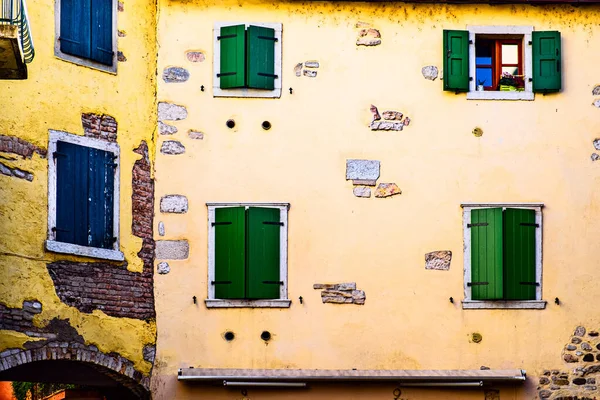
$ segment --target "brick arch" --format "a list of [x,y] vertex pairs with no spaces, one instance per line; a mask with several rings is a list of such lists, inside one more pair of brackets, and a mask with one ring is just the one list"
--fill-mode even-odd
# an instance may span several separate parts
[[[49,368],[54,368],[52,361],[58,361],[72,363],[71,367],[75,368],[79,365],[91,367],[96,371],[131,392],[131,399],[150,399],[150,377],[135,369],[131,361],[115,353],[102,353],[95,345],[88,346],[78,342],[51,342],[39,347],[28,349],[9,349],[0,353],[0,381],[9,380],[38,381],[39,376],[28,375],[24,367],[30,364],[45,365]],[[64,383],[80,383],[78,382],[68,382]]]

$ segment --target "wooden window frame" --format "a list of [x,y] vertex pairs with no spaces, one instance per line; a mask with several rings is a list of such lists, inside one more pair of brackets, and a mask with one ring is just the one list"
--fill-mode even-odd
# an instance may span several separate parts
[[[492,85],[483,87],[485,91],[499,91],[499,83],[502,73],[502,68],[506,66],[511,67],[516,67],[518,71],[517,76],[523,76],[523,38],[513,39],[500,38],[502,35],[495,35],[487,37],[488,36],[481,37],[483,35],[476,35],[480,37],[476,39],[482,39],[490,42],[490,47],[492,47],[492,60],[491,64],[487,65],[476,64],[475,77],[477,68],[491,68],[492,72]],[[506,45],[504,44],[517,45],[518,47],[518,64],[512,64],[504,63],[502,59],[502,45]],[[475,49],[477,49],[477,41],[475,44]]]
[[[546,301],[542,299],[542,265],[543,267],[542,246],[543,222],[542,213],[543,203],[463,203],[461,206],[463,210],[463,238],[464,244],[463,248],[464,288],[464,297],[462,304],[462,309],[545,309],[546,305]],[[536,300],[472,300],[471,291],[471,287],[466,284],[471,281],[471,231],[468,225],[471,221],[471,210],[485,208],[511,208],[530,209],[535,211],[536,223],[540,225],[536,230],[536,263],[535,267],[536,281],[540,283],[536,288]]]

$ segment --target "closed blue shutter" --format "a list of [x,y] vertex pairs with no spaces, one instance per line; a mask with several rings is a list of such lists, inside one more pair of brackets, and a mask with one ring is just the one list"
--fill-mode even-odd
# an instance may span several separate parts
[[98,62],[109,66],[113,64],[113,47],[112,43],[113,37],[112,14],[112,0],[91,0],[91,51],[90,58]]
[[63,53],[85,58],[90,58],[91,52],[91,0],[60,0],[60,48]]
[[89,156],[88,208],[89,226],[88,245],[92,247],[105,248],[113,248],[113,213],[114,171],[115,164],[112,153],[96,149],[89,148]]

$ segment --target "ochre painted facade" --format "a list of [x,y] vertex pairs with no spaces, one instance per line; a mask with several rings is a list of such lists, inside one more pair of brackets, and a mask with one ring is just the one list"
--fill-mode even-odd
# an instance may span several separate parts
[[[166,234],[156,240],[185,240],[189,245],[188,259],[167,261],[171,272],[155,276],[158,342],[152,389],[157,399],[242,399],[240,391],[177,381],[178,368],[397,369],[525,369],[529,379],[522,385],[497,387],[501,399],[529,399],[538,397],[538,379],[548,370],[572,371],[574,367],[591,364],[563,362],[563,350],[577,325],[598,331],[596,251],[600,229],[599,165],[591,160],[599,115],[592,90],[600,81],[597,71],[600,6],[453,5],[341,2],[159,0],[157,100],[186,107],[187,118],[164,122],[178,129],[174,135],[157,135],[157,150],[167,141],[179,141],[186,149],[181,155],[156,153],[155,233],[161,221]],[[289,202],[288,253],[288,308],[208,309],[208,206],[212,202]],[[544,309],[463,309],[463,202],[491,203],[543,203],[543,246],[542,297],[547,303]],[[559,30],[562,37],[562,91],[549,95],[536,94],[533,101],[467,100],[466,95],[442,91],[443,29],[464,30],[473,25],[533,26],[534,31]],[[216,98],[212,95],[215,49],[213,26],[224,23],[282,23],[282,95],[276,99]],[[312,389],[276,390],[248,388],[248,399],[316,398],[393,398],[394,384],[377,385],[313,385]],[[380,182],[396,183],[403,193],[388,198],[354,197],[352,182],[344,179],[347,159],[380,160]],[[321,290],[313,290],[314,283],[354,282],[366,295],[365,305],[321,303]],[[484,389],[402,388],[402,399],[484,399]],[[371,104],[381,111],[398,110],[411,119],[402,131],[371,131]],[[160,213],[161,196],[186,195],[190,208],[183,214]],[[452,250],[449,271],[424,269],[426,252]],[[360,29],[378,29],[382,43],[374,46],[357,46]],[[161,75],[169,67],[185,68],[191,77],[185,82],[166,82]],[[319,62],[316,76],[295,76],[295,66],[310,60]],[[437,66],[440,76],[433,82],[422,77],[424,66]],[[189,62],[187,51],[202,51],[205,61]],[[203,132],[203,140],[190,139],[188,130]],[[266,329],[274,336],[267,344],[259,336]],[[226,330],[236,333],[233,342],[224,340]],[[594,385],[578,393],[598,393]],[[236,120],[233,130],[225,126],[228,119]],[[263,121],[271,122],[271,130],[260,128]],[[475,344],[472,333],[480,333],[482,340]],[[484,134],[478,137],[472,133],[478,126]]]
[[[154,97],[155,79],[155,6],[145,1],[129,1],[118,13],[116,1],[117,27],[123,34],[119,34],[117,48],[128,60],[118,63],[116,75],[74,64],[54,56],[55,28],[55,2],[27,1],[36,54],[34,62],[28,65],[29,79],[20,81],[2,81],[0,95],[0,133],[2,140],[9,141],[16,137],[46,152],[49,142],[49,129],[83,136],[82,113],[113,116],[117,124],[117,143],[120,149],[120,250],[125,254],[125,262],[113,262],[109,268],[124,267],[133,273],[142,273],[143,262],[138,253],[142,246],[142,239],[132,234],[132,167],[141,156],[133,151],[145,141],[152,159],[154,150],[153,135],[156,124],[156,110]],[[144,346],[154,347],[156,340],[156,318],[117,318],[97,309],[87,313],[66,304],[59,297],[46,265],[59,261],[65,261],[93,263],[100,260],[45,251],[44,242],[47,238],[48,204],[48,157],[35,152],[31,157],[22,157],[5,146],[0,153],[0,162],[7,168],[29,172],[33,177],[31,181],[0,173],[0,306],[18,313],[26,301],[41,302],[41,312],[33,313],[33,328],[19,332],[14,329],[0,329],[0,353],[4,357],[21,350],[29,363],[32,356],[27,343],[48,339],[43,334],[35,335],[30,331],[37,329],[43,332],[52,320],[65,321],[82,338],[85,346],[97,346],[97,363],[102,365],[101,354],[119,356],[129,361],[140,375],[136,381],[149,380],[152,363],[143,357]]]

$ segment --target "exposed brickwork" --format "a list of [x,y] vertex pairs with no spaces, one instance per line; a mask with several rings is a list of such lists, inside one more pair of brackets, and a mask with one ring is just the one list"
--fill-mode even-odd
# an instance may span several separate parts
[[82,113],[82,123],[85,136],[106,140],[112,142],[116,142],[117,138],[117,122],[112,116],[103,114],[103,115],[91,113]]
[[143,156],[135,162],[132,172],[132,234],[143,239],[143,243],[142,248],[137,255],[144,261],[144,274],[149,274],[151,285],[154,258],[155,244],[153,237],[154,195],[154,182],[151,175],[151,168],[148,151],[148,147],[145,141],[142,141],[138,148],[133,151]]
[[0,303],[0,330],[12,330],[28,334],[30,336],[41,337],[45,331],[35,326],[32,321],[35,315],[42,311],[41,307],[37,310],[27,307],[25,303],[23,308],[10,308]]
[[100,310],[110,316],[140,319],[147,319],[155,317],[153,293],[152,263],[147,269],[146,262],[142,273],[128,271],[125,265],[119,266],[107,263],[92,263],[60,261],[47,264],[48,270],[53,281],[57,295],[65,304],[72,306],[85,313],[90,313],[95,310]]
[[0,135],[0,152],[11,153],[20,155],[24,158],[31,158],[34,152],[45,158],[47,154],[47,150],[34,145],[31,143],[19,138],[11,136]]

